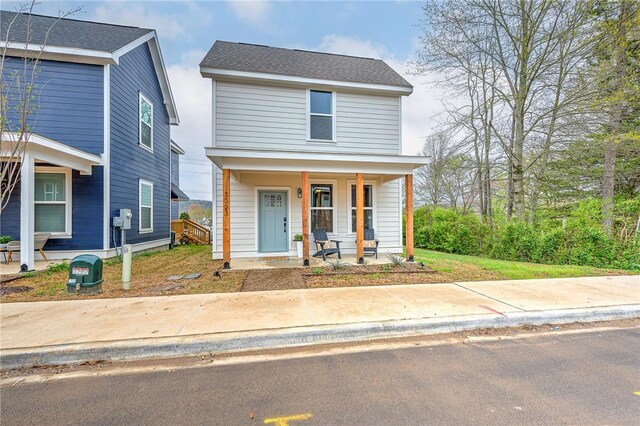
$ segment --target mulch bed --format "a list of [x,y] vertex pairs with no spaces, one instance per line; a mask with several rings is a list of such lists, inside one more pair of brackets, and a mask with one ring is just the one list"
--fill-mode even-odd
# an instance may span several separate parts
[[308,269],[303,273],[303,276],[321,276],[367,274],[401,274],[424,273],[435,273],[436,271],[432,270],[425,266],[418,263],[406,263],[401,266],[397,266],[388,264],[380,265],[348,265],[343,269],[335,270],[330,267],[324,267],[322,273],[312,272],[317,268],[312,268],[310,273]]
[[303,269],[299,268],[281,268],[277,269],[260,269],[247,271],[242,284],[240,291],[244,292],[255,291],[280,290],[297,289],[307,288],[304,281],[302,274]]

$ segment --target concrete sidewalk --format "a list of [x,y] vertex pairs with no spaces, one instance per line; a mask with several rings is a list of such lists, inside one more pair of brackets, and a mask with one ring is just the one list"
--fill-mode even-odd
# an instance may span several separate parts
[[93,359],[119,359],[192,354],[212,351],[250,349],[412,334],[428,333],[436,328],[443,331],[490,326],[507,326],[538,323],[585,321],[595,314],[594,320],[640,315],[640,276],[480,282],[300,290],[133,298],[21,303],[4,303],[0,305],[0,355],[3,368],[41,363],[72,362]]

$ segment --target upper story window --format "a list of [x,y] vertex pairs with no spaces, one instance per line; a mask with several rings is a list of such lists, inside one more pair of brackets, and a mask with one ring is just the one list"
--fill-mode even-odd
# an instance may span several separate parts
[[139,144],[144,148],[153,151],[153,105],[141,92],[139,95]]
[[41,167],[36,170],[35,177],[34,217],[35,223],[35,232],[47,232],[59,236],[71,235],[71,179],[69,169]]
[[309,90],[309,109],[307,131],[307,136],[309,140],[326,141],[335,141],[335,97],[333,92]]

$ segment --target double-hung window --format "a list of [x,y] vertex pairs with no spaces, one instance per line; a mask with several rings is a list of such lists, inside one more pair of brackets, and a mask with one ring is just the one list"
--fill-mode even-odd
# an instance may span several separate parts
[[139,232],[153,232],[153,183],[143,180],[139,180]]
[[[374,205],[373,186],[369,184],[364,184],[364,229],[374,229],[374,224],[373,220],[374,212]],[[350,225],[349,233],[356,233],[357,228],[356,223],[356,184],[350,184],[351,192]]]
[[139,144],[144,148],[153,151],[153,104],[141,93],[139,93]]
[[311,231],[324,230],[328,233],[333,233],[334,229],[334,185],[331,183],[319,183],[315,184],[311,184],[311,203],[310,208],[311,212]]
[[52,168],[37,168],[35,175],[34,213],[35,227],[35,232],[47,232],[54,235],[63,236],[71,234],[71,180],[70,171],[66,169]]
[[335,122],[334,105],[335,101],[334,97],[334,93],[325,91],[309,90],[309,107],[307,136],[309,140],[318,141],[335,141]]

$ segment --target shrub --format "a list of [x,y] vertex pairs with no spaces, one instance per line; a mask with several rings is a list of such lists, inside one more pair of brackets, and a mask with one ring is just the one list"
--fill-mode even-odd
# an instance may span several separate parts
[[67,271],[69,270],[69,266],[70,265],[65,262],[60,262],[62,263],[57,263],[49,265],[47,268],[46,273],[48,274],[52,274],[58,272]]
[[430,210],[426,208],[417,209],[419,219],[415,223],[415,238],[414,242],[417,247],[459,254],[482,254],[483,242],[488,233],[488,229],[475,214],[462,214],[454,210],[441,208]]
[[[405,267],[405,258],[395,254],[389,253],[388,252],[387,257],[391,263],[394,267]],[[388,265],[383,265],[386,266],[390,266]]]
[[5,244],[9,243],[13,239],[12,237],[8,235],[3,235],[5,236],[0,236],[0,244]]
[[499,234],[497,238],[496,244],[493,249],[493,256],[497,258],[508,260],[534,262],[539,259],[539,252],[540,244],[539,239],[533,228],[522,221],[514,220],[498,230]]
[[186,212],[181,212],[179,218],[181,220],[190,220],[190,215]]
[[349,266],[347,263],[340,259],[334,259],[336,260],[331,260],[327,261],[327,262],[333,270],[341,270],[345,269]]

